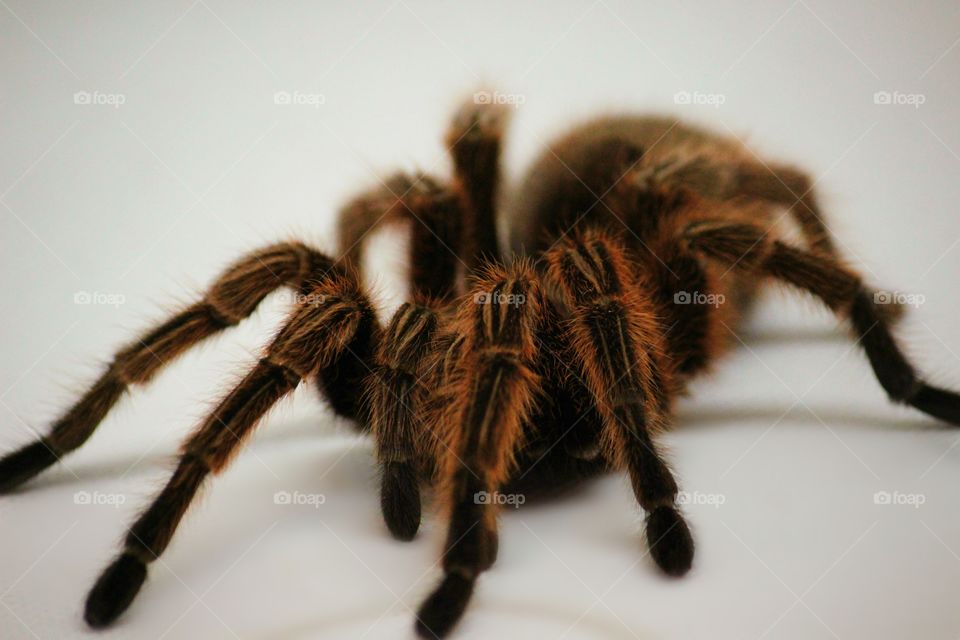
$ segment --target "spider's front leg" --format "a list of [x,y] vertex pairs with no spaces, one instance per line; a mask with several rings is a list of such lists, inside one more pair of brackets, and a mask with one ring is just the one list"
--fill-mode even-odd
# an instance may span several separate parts
[[503,105],[477,101],[474,97],[461,105],[455,114],[446,134],[446,141],[452,157],[454,168],[453,188],[458,193],[460,205],[464,218],[463,255],[469,269],[474,272],[487,260],[496,260],[500,258],[496,227],[496,209],[500,188],[500,158],[503,139],[510,113],[509,108]]
[[455,193],[430,176],[398,174],[387,181],[382,187],[357,197],[340,212],[340,252],[359,272],[363,259],[365,241],[370,231],[385,223],[403,222],[410,230],[409,275],[412,300],[401,305],[390,322],[374,355],[374,365],[364,381],[365,418],[374,436],[376,452],[381,472],[381,508],[386,525],[396,539],[411,540],[418,530],[421,516],[419,455],[420,433],[424,428],[419,410],[424,393],[425,361],[438,324],[438,313],[444,302],[453,296],[456,288],[462,222]]
[[647,514],[646,535],[651,555],[663,571],[670,575],[683,575],[692,565],[694,545],[690,532],[676,504],[678,485],[650,435],[664,428],[671,392],[670,371],[654,309],[650,301],[638,295],[638,283],[632,272],[630,260],[621,244],[605,233],[589,230],[575,239],[564,241],[546,254],[549,279],[558,286],[572,314],[568,335],[581,374],[599,412],[602,424],[601,441],[608,460],[628,471],[636,498]]
[[346,204],[338,213],[338,244],[341,258],[352,265],[358,272],[362,272],[365,247],[371,233],[388,226],[406,225],[410,232],[409,265],[412,293],[439,299],[445,298],[453,291],[460,262],[459,250],[463,229],[457,194],[436,177],[422,173],[415,174],[397,173],[375,188],[358,196]]
[[427,355],[438,326],[438,315],[442,307],[457,292],[458,272],[473,273],[485,258],[498,258],[495,224],[500,149],[507,113],[502,106],[469,102],[460,107],[445,137],[454,163],[454,183],[449,186],[427,175],[396,174],[379,188],[355,198],[339,213],[340,253],[358,268],[362,262],[365,240],[370,231],[383,224],[403,221],[410,228],[409,277],[413,302],[402,304],[390,323],[375,358],[375,366],[366,383],[367,416],[376,440],[376,450],[381,469],[381,509],[388,528],[397,539],[411,540],[419,528],[421,509],[419,483],[431,471],[416,463],[434,457],[421,451],[433,448],[435,437],[421,418],[425,378],[430,377]]
[[[222,471],[268,409],[305,379],[316,376],[323,380],[326,388],[337,388],[348,383],[335,377],[353,369],[343,364],[371,351],[380,331],[372,307],[354,277],[337,273],[320,280],[308,294],[299,299],[298,307],[275,337],[258,363],[220,403],[183,446],[178,466],[165,487],[129,529],[120,555],[103,572],[89,593],[84,618],[93,627],[107,626],[128,607],[144,582],[148,565],[166,549],[180,521],[208,474]],[[371,364],[362,363],[367,370]]]
[[422,464],[421,447],[423,440],[422,430],[428,428],[421,419],[423,402],[426,391],[422,379],[430,373],[425,370],[425,362],[439,323],[438,312],[429,306],[409,302],[401,305],[383,334],[375,365],[367,381],[367,405],[378,461],[381,467],[381,509],[387,527],[396,539],[411,540],[419,528],[421,516],[420,485]]
[[473,293],[463,300],[455,326],[464,339],[453,342],[447,352],[450,369],[445,376],[450,387],[439,391],[445,401],[438,422],[448,436],[439,448],[441,485],[449,502],[450,521],[443,561],[444,580],[419,608],[417,632],[425,638],[444,637],[460,618],[472,593],[476,577],[493,562],[496,552],[495,504],[484,496],[494,496],[507,481],[522,434],[522,426],[533,408],[541,383],[535,369],[538,350],[537,334],[544,304],[536,276],[529,264],[520,261],[508,269],[493,267],[479,277]]

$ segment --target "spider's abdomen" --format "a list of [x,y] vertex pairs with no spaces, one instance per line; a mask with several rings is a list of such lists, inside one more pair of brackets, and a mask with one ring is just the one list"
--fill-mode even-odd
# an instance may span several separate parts
[[[535,253],[551,245],[554,239],[575,227],[598,224],[620,230],[625,213],[616,210],[614,203],[618,194],[631,189],[639,198],[650,186],[666,190],[680,186],[706,198],[723,200],[734,194],[737,184],[729,168],[732,163],[749,160],[749,152],[737,142],[666,117],[644,116],[613,116],[595,119],[577,127],[556,141],[533,163],[505,206],[509,243],[514,252]],[[640,220],[640,231],[652,230],[657,226],[655,220]]]

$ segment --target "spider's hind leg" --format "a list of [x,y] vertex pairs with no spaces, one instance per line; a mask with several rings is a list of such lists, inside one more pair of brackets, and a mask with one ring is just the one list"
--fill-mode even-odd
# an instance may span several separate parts
[[809,249],[837,259],[839,254],[815,192],[813,182],[807,174],[790,166],[765,164],[750,162],[737,166],[734,190],[738,194],[771,202],[786,208],[796,222]]
[[332,260],[300,243],[284,243],[268,247],[244,257],[222,273],[203,298],[136,340],[116,354],[107,369],[88,391],[54,425],[46,436],[0,459],[0,492],[10,491],[52,465],[63,456],[81,446],[131,385],[148,383],[162,368],[191,347],[247,317],[269,293],[280,286],[287,285],[302,290],[309,278],[319,278],[334,269]]
[[778,240],[769,238],[763,229],[754,225],[718,220],[705,220],[689,224],[682,233],[682,238],[694,251],[742,270],[759,272],[811,293],[837,314],[849,320],[858,341],[866,354],[877,379],[892,401],[910,406],[949,423],[960,426],[960,394],[930,385],[921,378],[901,350],[892,332],[889,319],[859,276],[836,260],[818,253],[797,248]]

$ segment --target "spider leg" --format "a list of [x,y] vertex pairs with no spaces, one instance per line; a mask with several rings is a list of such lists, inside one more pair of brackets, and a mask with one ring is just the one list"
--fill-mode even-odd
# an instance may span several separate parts
[[922,380],[901,350],[891,331],[888,319],[858,275],[835,260],[821,254],[799,249],[767,236],[763,229],[754,225],[707,220],[688,225],[681,235],[693,250],[741,269],[757,271],[809,292],[819,298],[833,311],[849,320],[879,382],[892,401],[910,406],[949,423],[960,425],[960,395],[928,384]]
[[502,141],[509,115],[508,106],[477,100],[482,93],[463,103],[455,114],[446,134],[446,141],[453,159],[454,171],[454,189],[458,192],[465,218],[463,227],[464,233],[463,255],[471,272],[475,271],[487,260],[496,260],[500,258],[496,225],[496,209],[499,185],[500,159]]
[[439,322],[438,312],[428,306],[407,302],[398,309],[384,333],[376,358],[376,363],[367,384],[367,401],[372,430],[375,437],[376,455],[381,467],[381,509],[388,528],[395,538],[408,541],[414,537],[419,527],[421,514],[418,461],[420,457],[419,432],[423,427],[419,410],[426,390],[420,379],[425,375],[424,364]]
[[598,231],[588,230],[575,239],[565,241],[547,253],[548,276],[558,287],[573,315],[568,334],[582,376],[600,414],[602,425],[601,440],[608,458],[617,466],[627,469],[637,501],[646,512],[646,536],[651,555],[662,570],[669,575],[682,575],[690,569],[694,553],[694,543],[688,527],[675,503],[678,491],[677,483],[651,436],[665,426],[670,395],[669,366],[664,354],[663,338],[657,329],[656,313],[651,301],[637,295],[637,284],[631,276],[631,264],[623,246],[612,237]]
[[458,272],[461,218],[456,195],[430,177],[399,174],[388,180],[383,188],[358,197],[339,213],[341,253],[358,268],[361,263],[366,234],[384,222],[406,222],[411,230],[409,257],[412,300],[401,305],[391,320],[375,354],[374,365],[365,382],[367,418],[375,438],[376,453],[381,472],[381,512],[393,537],[403,540],[411,540],[419,529],[421,511],[418,431],[423,427],[418,414],[423,388],[424,362],[438,324],[437,310],[455,293]]
[[[809,175],[791,166],[778,164],[768,165],[749,163],[738,167],[735,189],[736,193],[778,204],[787,208],[799,227],[808,249],[838,261],[842,260],[815,192],[813,182]],[[891,323],[901,319],[907,309],[898,301],[877,309],[878,313]]]
[[434,178],[424,174],[397,174],[386,181],[382,187],[361,195],[347,204],[338,214],[338,239],[341,255],[360,273],[365,242],[371,232],[384,225],[408,222],[411,230],[410,251],[410,279],[416,293],[442,300],[454,291],[460,259],[457,250],[461,243],[461,221],[457,194]]
[[437,325],[436,312],[441,302],[450,298],[456,290],[458,262],[471,272],[477,268],[485,256],[498,257],[495,218],[500,146],[504,121],[502,109],[488,105],[467,104],[457,113],[446,137],[454,160],[455,180],[451,191],[427,176],[396,175],[381,189],[358,197],[340,212],[340,242],[342,254],[355,265],[361,265],[364,237],[383,221],[411,220],[410,277],[415,303],[403,304],[391,322],[376,358],[376,366],[368,385],[369,418],[376,436],[378,461],[381,467],[381,510],[389,530],[398,539],[409,540],[417,533],[421,511],[416,453],[423,425],[417,418],[422,392],[422,366]]
[[298,386],[303,379],[312,377],[341,359],[355,357],[358,339],[377,340],[377,322],[372,308],[354,278],[338,273],[317,283],[309,296],[302,299],[266,350],[260,361],[223,400],[185,443],[176,469],[165,487],[129,529],[122,552],[102,573],[88,595],[84,617],[92,627],[103,627],[115,620],[130,604],[146,578],[147,566],[165,550],[179,523],[207,475],[222,471],[265,413],[281,398]]
[[308,279],[321,277],[335,267],[329,258],[299,243],[284,243],[267,247],[240,260],[222,273],[203,298],[145,334],[117,353],[108,368],[92,386],[52,427],[48,435],[0,459],[0,492],[10,491],[36,475],[85,442],[131,384],[147,384],[162,368],[191,347],[212,335],[236,324],[249,315],[269,293],[280,286],[287,285],[304,291]]
[[822,254],[837,259],[839,255],[830,231],[826,224],[823,211],[813,190],[813,183],[807,174],[790,166],[775,164],[746,163],[738,166],[734,188],[737,193],[750,197],[769,201],[788,208],[790,213],[798,225],[809,248]]
[[534,366],[538,353],[536,334],[543,304],[535,273],[527,263],[521,260],[508,269],[489,267],[478,279],[472,295],[463,300],[456,323],[463,340],[450,345],[447,353],[457,359],[448,378],[452,387],[442,393],[447,402],[439,422],[446,428],[448,438],[440,471],[451,512],[443,562],[444,579],[422,605],[418,614],[417,631],[423,638],[444,637],[461,616],[472,593],[477,576],[492,564],[497,547],[494,498],[507,480],[522,434],[522,426],[531,414],[541,385]]

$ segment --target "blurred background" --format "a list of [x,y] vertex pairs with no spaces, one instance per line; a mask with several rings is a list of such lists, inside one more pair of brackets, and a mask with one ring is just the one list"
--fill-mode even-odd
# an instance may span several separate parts
[[[441,136],[455,104],[483,87],[516,107],[506,148],[505,175],[514,179],[550,139],[578,119],[613,110],[662,111],[741,138],[761,157],[797,163],[811,172],[843,251],[872,283],[912,303],[900,333],[919,367],[939,382],[960,388],[957,275],[960,270],[960,7],[954,2],[525,2],[234,3],[215,0],[147,3],[0,0],[0,337],[0,450],[7,451],[43,432],[125,340],[200,292],[226,262],[262,244],[295,236],[332,252],[335,210],[346,198],[398,169],[449,172]],[[693,388],[665,442],[685,493],[699,552],[692,572],[681,581],[663,578],[645,554],[640,515],[624,478],[610,476],[565,499],[503,513],[499,562],[482,579],[457,638],[954,638],[960,635],[960,452],[958,434],[917,413],[889,406],[862,356],[833,318],[808,301],[774,290],[738,337],[745,344]],[[370,442],[357,438],[307,388],[270,415],[231,469],[210,483],[135,603],[104,638],[391,638],[412,636],[413,612],[434,584],[444,529],[429,513],[414,543],[392,541],[381,521]],[[276,295],[249,322],[181,359],[148,388],[131,393],[84,448],[22,491],[0,499],[0,627],[3,638],[85,638],[81,601],[134,515],[167,475],[177,444],[252,361],[284,311]],[[404,267],[401,233],[378,236],[375,290],[385,312],[397,303]]]

